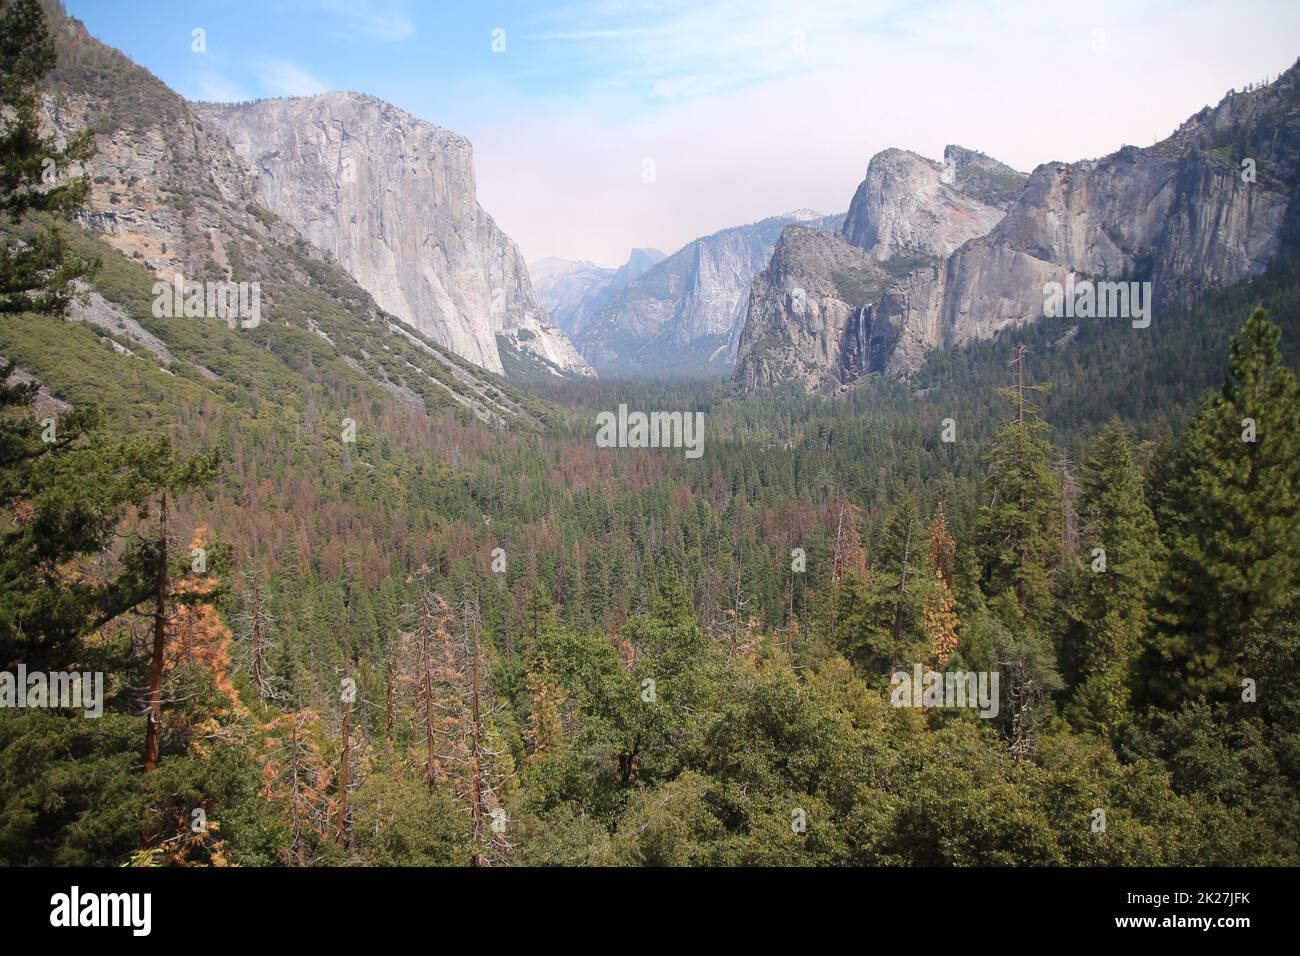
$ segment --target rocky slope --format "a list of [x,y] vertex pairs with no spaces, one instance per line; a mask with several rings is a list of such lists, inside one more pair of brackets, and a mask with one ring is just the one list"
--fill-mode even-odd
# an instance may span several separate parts
[[202,337],[230,336],[227,350],[301,357],[308,354],[356,392],[392,396],[410,408],[461,407],[482,420],[498,424],[535,422],[521,395],[423,335],[407,331],[326,254],[305,239],[295,227],[262,206],[258,182],[219,130],[202,121],[185,100],[119,52],[97,41],[55,2],[45,4],[59,59],[43,102],[46,123],[59,135],[91,125],[96,131],[97,153],[87,168],[93,186],[80,219],[91,251],[105,255],[106,266],[96,280],[90,308],[73,314],[100,331],[114,351],[156,365],[170,375],[195,376],[209,387],[230,386],[239,373],[193,351],[195,319],[159,317],[152,313],[154,280],[259,282],[262,322],[256,330],[230,333],[223,322],[202,323]]
[[[1021,185],[1014,171],[972,151],[949,146],[942,166],[909,153],[889,149],[873,159],[840,234],[891,274],[872,300],[852,304],[870,309],[869,341],[881,343],[882,352],[870,360],[892,375],[906,376],[920,367],[932,347],[954,347],[1043,316],[1045,283],[1064,282],[1069,273],[1096,280],[1151,282],[1156,325],[1162,305],[1190,303],[1205,291],[1260,274],[1283,247],[1300,235],[1300,63],[1267,87],[1226,96],[1217,107],[1203,109],[1167,139],[1149,148],[1126,147],[1102,159],[1041,165]],[[760,292],[758,280],[747,322],[756,328],[743,336],[735,380],[750,389],[790,380],[822,389],[850,375],[834,352],[819,353],[820,370],[793,367],[783,377],[781,361],[751,351],[787,348],[807,333],[788,307]],[[809,270],[785,280],[787,286],[816,284],[819,266],[796,255],[784,268]],[[863,269],[859,287],[871,287],[877,274]],[[813,311],[836,315],[834,298]],[[824,253],[843,261],[842,249]]]
[[784,226],[803,222],[825,230],[839,228],[840,219],[802,210],[743,226],[730,228],[691,242],[637,278],[600,308],[597,314],[576,336],[576,345],[598,369],[625,374],[652,374],[658,372],[691,372],[728,369],[734,363],[740,328],[746,316],[752,278],[767,265]]
[[889,343],[873,336],[872,306],[889,280],[889,273],[871,255],[829,233],[794,224],[783,229],[768,266],[753,279],[747,319],[738,339],[739,357],[734,379],[747,391],[770,388],[792,381],[809,391],[831,392],[851,385],[863,374],[880,369]]
[[872,158],[865,177],[854,196],[840,234],[846,241],[868,251],[876,259],[882,262],[901,255],[918,255],[943,259],[968,240],[987,234],[1003,217],[1028,177],[976,151],[950,145],[946,148],[942,165],[912,152],[888,148]]
[[[1015,205],[991,233],[955,252],[935,281],[942,291],[922,313],[907,305],[903,321],[922,320],[936,324],[936,345],[956,345],[1042,315],[1044,284],[1072,272],[1113,280],[1129,277],[1151,281],[1157,317],[1162,304],[1191,302],[1202,289],[1233,283],[1261,273],[1296,226],[1300,179],[1300,71],[1294,67],[1271,85],[1248,93],[1230,94],[1215,108],[1201,111],[1165,141],[1149,148],[1126,147],[1100,160],[1046,164],[1036,169]],[[1244,180],[1242,161],[1254,160],[1255,182]]]
[[465,139],[372,97],[354,93],[330,93],[310,97],[268,100],[236,105],[193,104],[196,114],[226,135],[238,156],[255,172],[258,202],[295,227],[314,245],[330,254],[382,308],[454,352],[489,370],[503,372],[501,348],[535,358],[554,374],[594,374],[562,332],[552,324],[535,293],[518,248],[477,203],[471,144]]

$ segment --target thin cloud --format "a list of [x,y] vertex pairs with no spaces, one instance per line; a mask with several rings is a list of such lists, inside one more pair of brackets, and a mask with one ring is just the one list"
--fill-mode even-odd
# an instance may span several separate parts
[[219,74],[208,72],[199,75],[195,81],[196,99],[202,101],[227,103],[247,101],[253,98],[244,88],[237,83]]
[[349,32],[358,32],[372,39],[389,42],[407,39],[415,34],[415,26],[400,5],[378,3],[371,0],[324,0],[322,7],[327,13],[341,20]]
[[702,5],[692,0],[671,0],[653,5],[601,1],[541,15],[548,29],[530,34],[527,39],[542,41],[605,41],[601,42],[569,42],[564,49],[565,62],[574,72],[591,78],[592,86],[615,87],[650,98],[690,100],[771,80],[852,63],[861,56],[861,42],[868,33],[883,31],[897,15],[892,2],[863,2],[859,0],[781,0],[771,3],[740,3],[717,6]]
[[665,33],[666,31],[643,28],[634,29],[604,29],[566,32],[549,32],[530,34],[526,39],[543,41],[552,40],[560,41],[569,40],[576,41],[598,39],[625,39]]
[[305,69],[287,60],[267,60],[257,66],[257,73],[260,84],[267,95],[292,97],[314,95],[325,92],[330,88],[328,83],[318,78]]
[[[1026,172],[1042,162],[1097,157],[1128,143],[1146,146],[1234,87],[1292,64],[1300,7],[1259,2],[1248,17],[1229,13],[1240,0],[1209,0],[1198,6],[1107,4],[1084,11],[1042,6],[1031,0],[942,0],[922,5],[820,3],[698,9],[682,4],[589,4],[534,20],[536,28],[556,32],[626,29],[630,35],[597,42],[541,45],[554,56],[539,63],[564,83],[516,85],[499,73],[496,86],[461,91],[480,111],[466,109],[456,128],[474,141],[480,200],[532,260],[549,255],[617,264],[634,245],[673,249],[700,235],[802,206],[831,213],[845,210],[874,152],[895,145],[938,159],[949,142],[980,149]],[[657,173],[651,183],[642,178],[647,158]],[[519,143],[529,143],[527,161],[520,163]]]

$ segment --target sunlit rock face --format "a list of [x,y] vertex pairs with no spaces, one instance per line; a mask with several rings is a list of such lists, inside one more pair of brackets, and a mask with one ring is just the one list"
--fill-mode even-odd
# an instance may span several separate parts
[[197,113],[225,133],[234,149],[256,174],[260,203],[295,226],[309,242],[330,253],[382,308],[474,363],[498,373],[503,370],[498,338],[559,374],[593,375],[591,368],[550,320],[534,291],[518,248],[477,203],[470,141],[372,97],[353,93],[330,93],[312,97],[266,100],[236,105],[196,104]]

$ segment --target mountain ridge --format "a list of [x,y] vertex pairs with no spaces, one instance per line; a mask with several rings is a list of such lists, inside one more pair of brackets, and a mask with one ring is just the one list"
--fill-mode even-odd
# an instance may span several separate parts
[[[1193,304],[1202,293],[1258,275],[1300,231],[1300,68],[1299,62],[1271,84],[1243,93],[1229,92],[1217,106],[1199,110],[1166,139],[1149,148],[1126,146],[1100,159],[1040,164],[1017,191],[1009,168],[964,147],[948,147],[943,166],[904,150],[885,150],[873,157],[839,239],[863,247],[894,274],[882,286],[873,268],[858,267],[862,295],[848,303],[833,297],[799,313],[793,306],[796,291],[804,288],[800,265],[808,266],[808,285],[818,284],[817,270],[805,254],[755,280],[755,288],[779,278],[783,286],[752,297],[735,377],[742,389],[766,388],[787,380],[820,390],[849,387],[860,377],[849,346],[864,338],[878,344],[871,370],[904,379],[916,371],[933,348],[955,348],[1043,316],[1045,287],[1072,274],[1112,281],[1147,281],[1154,291],[1155,308]],[[808,332],[801,326],[813,314],[828,322],[816,334],[838,346],[820,349],[814,369],[781,357]],[[959,188],[974,170],[978,188]]]
[[575,343],[598,369],[617,374],[717,374],[731,370],[753,276],[767,264],[783,226],[796,222],[813,222],[827,229],[838,228],[841,216],[824,216],[811,210],[797,210],[746,224],[728,227],[690,241],[628,284],[626,288],[611,298],[577,335]]

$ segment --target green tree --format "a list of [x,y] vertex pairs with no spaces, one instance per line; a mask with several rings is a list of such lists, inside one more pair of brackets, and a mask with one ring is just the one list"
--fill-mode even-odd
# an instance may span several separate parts
[[1129,710],[1129,680],[1141,639],[1148,625],[1148,601],[1159,579],[1162,555],[1155,520],[1146,502],[1141,476],[1133,461],[1131,448],[1122,424],[1113,420],[1094,440],[1082,471],[1082,493],[1079,504],[1082,552],[1086,567],[1076,573],[1073,599],[1065,612],[1068,620],[1062,645],[1078,681],[1069,712],[1076,726],[1107,731]]
[[[90,129],[72,135],[60,149],[52,136],[40,135],[39,97],[41,80],[55,65],[55,50],[39,0],[3,0],[0,4],[0,214],[0,228],[10,233],[32,212],[66,218],[80,208],[90,187],[87,175],[70,176],[71,169],[94,155],[94,141]],[[22,240],[11,237],[0,243],[0,313],[31,312],[58,315],[66,313],[77,280],[87,278],[98,268],[99,262],[79,256],[69,248],[56,226],[26,230]]]
[[1207,397],[1159,468],[1154,485],[1155,511],[1168,552],[1167,570],[1155,604],[1155,626],[1141,656],[1141,700],[1173,708],[1185,700],[1231,695],[1240,679],[1243,650],[1252,627],[1282,605],[1296,588],[1300,567],[1300,395],[1294,374],[1282,365],[1278,347],[1280,331],[1260,308],[1253,312],[1231,346],[1230,369],[1220,393]]
[[1059,483],[1049,467],[1049,446],[1043,434],[1047,426],[1035,417],[1035,409],[1026,400],[1027,385],[1002,391],[1017,404],[1017,416],[999,430],[993,447],[986,457],[986,475],[982,490],[983,503],[976,516],[974,537],[981,570],[981,586],[990,599],[1009,593],[1013,595],[1021,618],[1033,623],[1042,623],[1050,613],[1051,583],[1048,569],[1056,549],[1053,530],[1058,511]]

